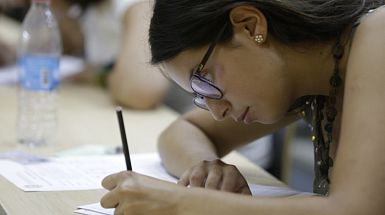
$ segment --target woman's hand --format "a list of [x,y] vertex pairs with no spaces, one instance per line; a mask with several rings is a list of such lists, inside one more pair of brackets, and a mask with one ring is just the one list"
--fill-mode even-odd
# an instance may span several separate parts
[[229,165],[225,163],[218,159],[211,161],[203,161],[194,166],[190,167],[180,178],[178,182],[179,185],[195,187],[203,187],[211,189],[216,189],[218,190],[251,195],[251,192],[245,179],[238,169],[233,165]]
[[129,171],[124,171],[122,172],[110,175],[103,179],[102,186],[109,191],[106,195],[102,197],[101,202],[102,207],[107,208],[115,208],[115,215],[126,214],[153,214],[162,215],[179,214],[179,209],[178,205],[181,199],[180,195],[184,193],[182,190],[188,190],[175,184],[139,174]]

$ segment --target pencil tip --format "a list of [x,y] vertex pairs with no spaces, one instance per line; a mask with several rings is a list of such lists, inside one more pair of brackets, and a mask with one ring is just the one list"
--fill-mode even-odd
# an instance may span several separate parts
[[116,111],[122,111],[122,107],[118,106],[116,107]]

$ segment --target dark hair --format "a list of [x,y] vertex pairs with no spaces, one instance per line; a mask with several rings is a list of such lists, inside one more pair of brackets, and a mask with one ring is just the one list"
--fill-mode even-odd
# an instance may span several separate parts
[[370,9],[384,4],[385,0],[248,0],[244,1],[228,0],[155,0],[154,11],[150,26],[149,36],[149,40],[152,56],[151,63],[156,64],[173,59],[176,56],[181,52],[188,49],[201,47],[213,41],[218,32],[224,25],[228,25],[226,30],[219,43],[224,43],[230,41],[233,35],[229,16],[230,9],[240,5],[253,5],[263,12],[268,22],[268,32],[280,42],[288,45],[304,41],[327,41],[335,38],[351,24]]

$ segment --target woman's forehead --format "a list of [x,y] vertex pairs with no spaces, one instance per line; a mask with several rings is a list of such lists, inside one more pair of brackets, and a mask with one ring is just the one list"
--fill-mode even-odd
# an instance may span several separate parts
[[191,49],[184,51],[179,54],[174,58],[171,60],[164,63],[164,65],[165,71],[170,78],[184,89],[190,92],[191,90],[189,86],[189,81],[193,70],[194,72],[196,68],[202,59],[204,54],[204,48],[200,49]]

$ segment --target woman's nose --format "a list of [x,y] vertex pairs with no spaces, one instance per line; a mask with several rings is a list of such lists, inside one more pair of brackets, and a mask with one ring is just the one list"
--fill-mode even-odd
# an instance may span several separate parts
[[221,121],[227,118],[228,115],[229,117],[230,103],[223,99],[218,100],[206,98],[204,98],[206,105],[209,109],[212,115],[216,120]]

